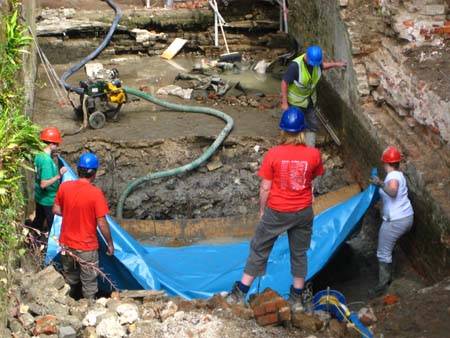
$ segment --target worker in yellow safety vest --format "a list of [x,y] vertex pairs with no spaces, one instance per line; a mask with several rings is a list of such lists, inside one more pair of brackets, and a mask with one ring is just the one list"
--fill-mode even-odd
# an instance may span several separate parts
[[318,129],[318,124],[317,117],[315,113],[315,108],[317,101],[317,96],[316,87],[321,77],[322,70],[334,68],[347,68],[347,62],[322,62],[322,49],[317,46],[310,46],[305,53],[299,56],[292,61],[284,75],[281,85],[281,107],[282,111],[286,111],[291,106],[295,106],[301,108],[305,115],[306,123],[308,130],[306,133],[306,144],[313,147],[315,146],[315,134]]

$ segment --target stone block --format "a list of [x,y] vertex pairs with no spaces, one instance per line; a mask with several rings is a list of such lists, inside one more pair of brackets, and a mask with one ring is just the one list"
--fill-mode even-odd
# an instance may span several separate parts
[[332,337],[337,338],[342,338],[346,337],[346,328],[345,324],[340,322],[336,319],[332,319],[329,323],[328,329]]
[[446,15],[448,8],[449,7],[445,4],[430,4],[423,6],[423,7],[420,12],[421,12],[421,14],[429,16],[442,15]]
[[252,309],[245,307],[237,305],[233,305],[235,306],[232,306],[232,310],[235,315],[245,320],[249,320],[255,317],[254,312]]
[[363,325],[368,326],[372,325],[377,322],[377,318],[372,308],[370,307],[362,307],[358,312],[358,316]]
[[19,316],[20,320],[25,328],[30,328],[34,323],[34,318],[31,314],[27,312]]
[[368,76],[368,80],[369,86],[374,87],[378,87],[380,83],[380,78],[378,74],[374,73],[369,73]]
[[303,312],[293,312],[291,317],[292,323],[294,326],[298,328],[303,329],[314,331],[319,331],[323,326],[323,322],[318,318],[314,316],[306,314]]
[[61,338],[77,338],[75,329],[70,326],[63,326],[65,327],[60,327],[58,337]]
[[366,96],[370,95],[370,91],[367,81],[366,83],[362,82],[364,83],[359,83],[357,87],[358,92],[360,96]]
[[101,337],[106,337],[110,338],[117,337],[124,337],[126,333],[126,329],[119,323],[118,319],[113,316],[110,316],[100,321],[96,328],[96,334]]
[[65,282],[63,277],[60,273],[56,271],[53,265],[49,265],[49,266],[37,273],[35,277],[36,280],[39,280],[41,285],[52,286],[58,290],[62,289],[65,285]]
[[139,310],[137,305],[135,304],[122,304],[117,307],[116,312],[120,315],[119,320],[120,324],[131,324],[138,320],[139,318]]

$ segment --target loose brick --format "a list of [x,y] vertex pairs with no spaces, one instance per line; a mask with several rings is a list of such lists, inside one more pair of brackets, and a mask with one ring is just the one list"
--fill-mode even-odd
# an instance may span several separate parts
[[283,298],[280,297],[276,302],[275,304],[278,310],[279,308],[279,310],[285,307],[289,307],[289,304],[287,300]]
[[258,324],[262,326],[264,326],[278,324],[279,322],[277,313],[272,313],[259,317],[256,319]]
[[403,20],[403,25],[406,27],[413,27],[414,25],[414,21],[412,20],[405,20],[404,22]]
[[279,320],[283,322],[292,320],[291,319],[291,311],[289,306],[281,308],[280,308],[278,312],[279,318]]
[[309,315],[306,314],[302,312],[296,312],[292,313],[292,323],[295,327],[314,331],[318,331],[323,327],[323,323],[319,318]]
[[36,319],[36,325],[34,331],[34,335],[37,336],[41,334],[51,335],[53,334],[57,334],[58,330],[57,326],[58,322],[57,318],[55,316],[49,315],[45,315],[47,316],[43,316]]
[[249,305],[253,308],[267,302],[279,297],[280,297],[275,291],[269,288],[266,288],[262,293],[250,296]]
[[254,316],[257,317],[264,315],[266,313],[265,306],[263,305],[258,305],[260,306],[255,306],[253,309]]
[[264,305],[266,313],[273,313],[277,312],[276,301],[277,300],[273,300],[271,301],[264,304]]

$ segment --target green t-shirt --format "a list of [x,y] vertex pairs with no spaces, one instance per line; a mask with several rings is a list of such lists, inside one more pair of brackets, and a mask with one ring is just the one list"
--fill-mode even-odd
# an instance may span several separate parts
[[40,180],[47,180],[52,178],[58,175],[58,169],[50,155],[45,152],[42,152],[35,157],[34,165],[35,167],[35,201],[40,204],[44,206],[53,206],[57,191],[60,183],[59,180],[55,182],[51,185],[45,189],[41,189],[40,184]]

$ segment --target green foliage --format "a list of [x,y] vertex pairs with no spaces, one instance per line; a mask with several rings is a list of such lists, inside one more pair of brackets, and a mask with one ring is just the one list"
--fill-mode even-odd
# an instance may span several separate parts
[[0,325],[5,322],[7,307],[6,293],[11,283],[12,272],[17,260],[24,251],[21,221],[23,217],[24,197],[22,192],[23,176],[24,170],[30,169],[27,163],[35,152],[41,150],[41,143],[38,136],[38,127],[33,125],[29,119],[22,114],[24,105],[24,90],[20,82],[22,56],[30,40],[19,21],[18,2],[14,0],[10,0],[11,13],[5,13],[1,19],[0,36],[0,56]]

